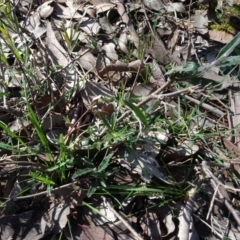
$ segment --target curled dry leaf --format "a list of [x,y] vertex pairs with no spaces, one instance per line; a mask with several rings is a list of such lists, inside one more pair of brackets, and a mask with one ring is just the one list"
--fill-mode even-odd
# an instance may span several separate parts
[[96,35],[98,34],[101,28],[100,24],[92,19],[87,19],[89,20],[84,21],[80,26],[81,29],[86,33],[91,36]]
[[104,12],[108,11],[116,7],[116,5],[112,3],[100,3],[95,6],[96,12],[97,15]]
[[63,67],[65,67],[67,66],[69,62],[66,56],[67,54],[65,50],[60,44],[58,41],[52,28],[52,26],[50,22],[48,22],[47,25],[47,30],[46,47],[47,49],[50,57],[54,65],[59,65]]
[[163,42],[158,36],[159,35],[155,34],[154,37],[153,43],[151,45],[152,47],[148,49],[146,49],[146,52],[152,55],[154,59],[158,60],[161,63],[165,65],[169,63],[170,60],[168,52]]
[[113,95],[113,94],[109,89],[102,85],[98,83],[87,81],[85,87],[85,89],[81,92],[83,100],[84,103],[86,108],[91,108],[94,101],[100,97],[112,97]]
[[185,8],[183,4],[184,3],[174,2],[170,2],[166,4],[165,7],[167,12],[185,12]]
[[199,33],[204,34],[208,33],[208,21],[207,17],[205,17],[201,15],[195,15],[191,17],[191,20],[194,26]]
[[40,6],[38,7],[36,11],[40,16],[41,18],[45,18],[49,17],[52,13],[54,9],[54,1],[52,0],[45,2]]
[[115,49],[115,44],[112,42],[110,42],[106,44],[102,47],[102,51],[103,49],[106,55],[110,60],[114,61],[114,62],[118,60],[118,55]]
[[129,52],[127,48],[127,44],[128,40],[127,34],[125,32],[121,34],[118,40],[118,44],[120,49],[126,54],[129,54]]
[[167,45],[170,50],[171,48],[171,53],[174,47],[177,43],[179,36],[180,30],[177,28],[175,28],[175,31],[174,29],[170,37],[169,38]]
[[110,23],[109,19],[105,16],[104,16],[100,18],[99,17],[99,22],[101,26],[102,30],[103,30],[107,33],[105,34],[111,34],[115,32],[116,30],[116,26],[114,26]]
[[[73,7],[69,6],[65,7],[62,5],[58,3],[55,3],[53,14],[58,17],[60,18],[71,19],[76,19],[81,20],[79,19],[83,20],[82,17],[83,16],[79,14]],[[84,18],[87,19],[89,18]]]
[[36,39],[42,36],[46,31],[46,26],[42,25],[40,21],[40,17],[39,14],[35,13],[34,13],[28,17],[26,23],[26,29],[33,34]]
[[149,8],[156,11],[163,11],[165,10],[165,6],[163,2],[160,0],[155,1],[149,0],[143,0],[144,5],[145,5]]
[[90,72],[93,72],[95,69],[96,63],[96,59],[91,52],[87,52],[83,49],[82,49],[77,53],[81,56],[78,61],[79,65],[84,69]]

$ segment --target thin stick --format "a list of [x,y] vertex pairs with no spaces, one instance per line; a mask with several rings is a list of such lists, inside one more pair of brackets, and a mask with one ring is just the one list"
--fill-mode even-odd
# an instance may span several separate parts
[[[48,194],[48,193],[47,189],[46,191],[44,191],[37,193],[24,196],[14,197],[13,200],[16,201],[18,200],[31,198],[43,195]],[[59,187],[57,187],[53,189],[51,189],[51,193],[66,187],[70,187],[72,184],[76,183],[76,181],[74,182],[63,185]],[[11,200],[13,198],[4,198],[7,200]]]
[[217,193],[219,188],[219,184],[217,184],[217,186],[215,190],[214,194],[211,201],[208,212],[206,218],[207,221],[209,218],[209,216],[212,210],[213,206],[216,196]]
[[218,184],[227,190],[230,190],[236,192],[240,192],[240,189],[232,187],[225,185],[216,177],[214,175],[209,168],[209,167],[206,161],[203,161],[202,164],[202,168],[205,174],[210,177]]
[[194,103],[198,104],[199,105],[205,109],[220,117],[221,117],[225,114],[222,111],[216,108],[209,105],[210,104],[203,103],[200,101],[189,96],[185,96],[186,98],[187,99]]
[[167,97],[174,97],[182,94],[183,93],[189,92],[192,93],[199,88],[200,85],[195,85],[197,86],[190,87],[180,90],[170,93],[158,95],[150,94],[152,95],[148,96],[154,99],[160,99],[160,100]]
[[126,220],[121,217],[110,204],[108,200],[106,202],[108,207],[121,222],[123,223],[134,236],[136,240],[143,240],[143,238],[137,234],[137,232],[128,224]]

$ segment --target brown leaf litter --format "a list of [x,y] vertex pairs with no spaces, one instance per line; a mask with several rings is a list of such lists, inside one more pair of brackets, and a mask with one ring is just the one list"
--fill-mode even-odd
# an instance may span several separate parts
[[[239,126],[239,94],[238,73],[220,74],[224,70],[215,65],[218,51],[235,36],[228,32],[208,28],[212,21],[210,1],[201,1],[203,10],[198,8],[197,1],[126,1],[110,0],[72,1],[68,0],[29,2],[20,0],[15,4],[13,15],[18,19],[22,32],[18,33],[14,27],[5,26],[17,50],[24,56],[23,45],[28,47],[29,58],[25,65],[20,61],[2,32],[0,39],[2,48],[1,85],[2,99],[0,108],[1,142],[0,174],[1,182],[1,198],[0,239],[47,239],[61,235],[66,239],[219,239],[239,239],[240,219],[238,215],[240,203],[238,181],[240,173]],[[187,63],[192,63],[203,70],[199,73],[189,71]],[[121,126],[122,130],[111,133],[113,126]],[[238,6],[238,1],[225,1],[228,5]],[[120,135],[123,129],[128,129],[128,135]],[[79,170],[87,171],[73,179]],[[109,155],[108,167],[102,165]],[[215,8],[220,9],[225,6],[219,3]],[[90,195],[95,188],[96,194]],[[129,134],[133,137],[129,143]],[[144,114],[138,112],[143,109]],[[47,142],[48,146],[41,146]],[[175,68],[180,70],[170,71]]]

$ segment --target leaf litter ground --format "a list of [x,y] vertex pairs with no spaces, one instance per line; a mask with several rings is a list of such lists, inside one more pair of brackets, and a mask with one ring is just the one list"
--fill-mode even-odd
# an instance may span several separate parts
[[127,1],[109,0],[73,1],[69,0],[36,2],[31,0],[14,2],[1,1],[0,41],[1,101],[0,111],[1,147],[0,175],[1,179],[1,216],[0,221],[1,239],[202,239],[240,239],[239,232],[240,223],[239,214],[239,129],[239,50],[240,36],[237,32],[239,1],[214,2],[210,1]]

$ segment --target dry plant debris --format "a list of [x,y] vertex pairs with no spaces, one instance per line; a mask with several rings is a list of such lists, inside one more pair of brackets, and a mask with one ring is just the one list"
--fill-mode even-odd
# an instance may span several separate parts
[[0,72],[1,76],[0,89],[0,180],[1,187],[0,196],[0,239],[146,239],[183,240],[208,239],[235,240],[240,239],[240,196],[239,179],[240,175],[239,112],[239,93],[240,35],[238,31],[240,7],[239,1],[184,0],[180,1],[160,0],[78,0],[20,1],[0,0]]

